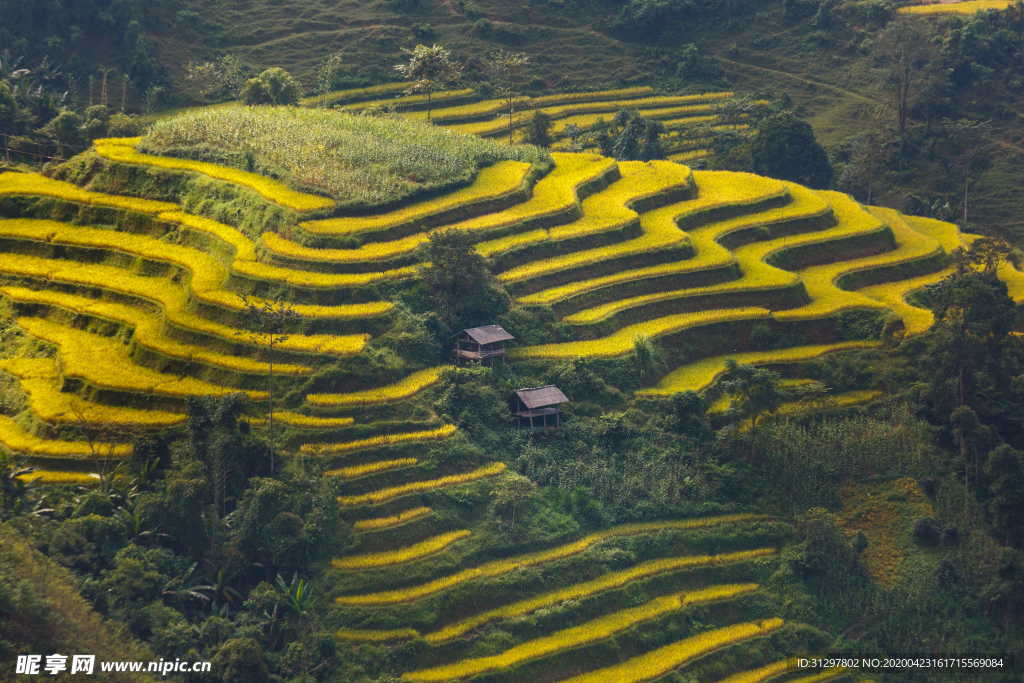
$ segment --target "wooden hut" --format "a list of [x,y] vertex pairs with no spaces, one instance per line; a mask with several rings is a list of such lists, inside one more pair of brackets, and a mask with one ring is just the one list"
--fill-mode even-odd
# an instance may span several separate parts
[[562,391],[553,385],[521,389],[515,392],[515,399],[514,412],[520,427],[539,428],[556,428],[560,426],[560,405],[569,401]]
[[503,360],[506,354],[505,342],[516,339],[499,325],[489,325],[463,330],[456,335],[454,350],[455,361],[459,364],[466,362],[479,363],[490,367],[494,362]]

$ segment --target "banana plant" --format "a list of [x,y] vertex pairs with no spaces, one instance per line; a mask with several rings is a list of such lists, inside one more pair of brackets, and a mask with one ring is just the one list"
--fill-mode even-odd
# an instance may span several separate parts
[[313,603],[313,592],[311,583],[303,578],[299,578],[296,572],[288,583],[279,573],[276,578],[277,587],[284,597],[289,610],[298,617],[306,617]]

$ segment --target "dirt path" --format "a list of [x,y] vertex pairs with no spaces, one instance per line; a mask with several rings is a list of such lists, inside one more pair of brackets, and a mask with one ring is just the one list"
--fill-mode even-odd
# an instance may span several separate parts
[[789,72],[779,70],[738,61],[719,56],[714,56],[718,61],[741,68],[765,72],[784,77],[817,87],[829,90],[838,94],[872,104],[882,104],[879,101],[856,92],[831,84],[797,75]]

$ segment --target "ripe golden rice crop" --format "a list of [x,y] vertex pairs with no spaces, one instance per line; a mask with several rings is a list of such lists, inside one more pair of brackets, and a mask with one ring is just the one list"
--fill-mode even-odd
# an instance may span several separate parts
[[[149,236],[46,220],[26,219],[0,220],[0,234],[14,238],[92,248],[146,258],[153,261],[171,264],[189,272],[188,286],[196,298],[202,301],[234,311],[245,310],[245,304],[236,293],[222,288],[227,274],[221,262],[213,256],[195,248],[166,242]],[[345,304],[338,306],[298,304],[293,307],[298,316],[336,318],[370,317],[390,310],[392,304],[385,302],[372,302],[361,304]],[[257,296],[249,300],[256,305],[262,305],[265,301]],[[292,271],[300,274],[306,271]]]
[[[569,283],[521,297],[517,300],[526,304],[550,304],[593,289],[676,272],[695,271],[728,265],[734,262],[733,255],[716,241],[720,236],[745,227],[801,216],[809,207],[802,201],[790,210],[785,207],[718,222],[686,232],[696,252],[695,258],[677,262],[627,270]],[[775,197],[785,197],[789,190],[783,182],[749,174],[697,171],[692,174],[699,193],[695,199],[677,204],[679,211],[673,210],[673,221],[688,220],[710,211],[727,207],[740,207],[764,202]],[[818,199],[819,210],[826,210],[824,202]]]
[[939,271],[910,279],[869,286],[858,290],[859,294],[878,300],[900,317],[904,324],[904,336],[914,336],[929,330],[934,322],[934,314],[929,309],[911,305],[905,299],[918,290],[942,280],[954,273],[954,267],[949,267]]
[[334,201],[328,198],[297,191],[267,177],[221,165],[187,159],[146,154],[136,151],[135,146],[141,139],[108,139],[95,139],[93,143],[98,155],[113,161],[196,173],[242,186],[252,190],[265,199],[285,207],[300,211],[309,211],[334,206]]
[[826,344],[799,346],[776,350],[743,352],[706,358],[683,366],[669,373],[654,388],[642,389],[636,393],[643,395],[667,395],[688,390],[700,391],[709,386],[725,369],[725,360],[730,359],[747,364],[773,364],[791,362],[803,362],[831,352],[855,349],[876,348],[879,344],[873,341],[849,341]]
[[[155,394],[172,397],[185,398],[191,396],[212,395],[216,396],[237,393],[237,389],[217,385],[191,377],[166,374],[134,364],[129,355],[127,347],[113,339],[96,335],[39,318],[17,318],[18,325],[31,335],[58,347],[63,376],[82,380],[96,387],[145,394]],[[253,399],[262,399],[266,397],[265,391],[243,391]]]
[[395,527],[431,514],[432,510],[428,507],[420,506],[405,510],[395,515],[367,519],[356,521],[353,525],[353,530],[357,532],[367,532],[380,530]]
[[[176,287],[167,279],[135,275],[119,267],[43,258],[18,254],[5,254],[0,263],[0,273],[47,282],[56,282],[105,290],[141,299],[161,306],[168,322],[176,326],[232,342],[261,347],[265,344],[258,334],[238,329],[195,315],[189,311],[189,298],[187,293]],[[311,335],[293,334],[275,346],[280,350],[303,353],[348,356],[360,352],[368,340],[368,335]]]
[[458,541],[471,535],[470,530],[459,530],[436,536],[400,549],[360,555],[353,555],[331,560],[332,566],[338,569],[351,570],[363,570],[398,565],[418,560],[441,551]]
[[973,14],[977,12],[989,10],[1003,10],[1014,4],[1014,0],[964,0],[959,2],[926,4],[902,6],[897,9],[898,13],[915,15],[952,13],[959,14]]
[[23,481],[28,482],[37,481],[42,483],[65,484],[95,484],[100,482],[100,475],[97,473],[92,473],[73,471],[68,471],[37,469],[33,469],[33,471],[19,475],[17,478]]
[[533,186],[530,198],[501,211],[485,214],[445,226],[445,228],[473,232],[482,232],[512,227],[542,218],[563,214],[578,204],[578,192],[580,187],[606,176],[617,168],[615,160],[593,154],[554,153],[555,168]]
[[590,534],[580,539],[558,547],[511,558],[493,561],[415,586],[369,594],[343,596],[336,598],[336,603],[348,605],[376,605],[400,603],[417,599],[443,591],[465,582],[481,578],[493,578],[524,568],[558,560],[580,553],[601,542],[613,538],[657,532],[663,530],[684,530],[765,519],[767,516],[745,513],[659,522],[646,522],[621,525]]
[[313,261],[353,261],[389,258],[410,253],[429,239],[429,235],[440,230],[459,230],[469,232],[481,232],[509,227],[527,221],[563,212],[577,203],[577,187],[605,174],[616,165],[613,160],[595,155],[555,154],[556,167],[533,186],[530,198],[501,211],[487,213],[394,240],[379,242],[372,242],[355,249],[313,249],[287,241],[273,233],[263,234],[264,244],[272,254],[285,257],[302,258]]
[[419,633],[414,629],[372,630],[351,629],[343,628],[335,631],[334,636],[341,640],[361,642],[384,642],[396,640],[415,638]]
[[491,621],[518,617],[548,606],[571,600],[578,600],[598,593],[623,587],[632,582],[665,573],[703,566],[716,566],[774,555],[776,551],[770,547],[753,550],[713,555],[703,555],[667,558],[647,561],[625,570],[609,573],[592,580],[523,600],[472,616],[425,635],[425,639],[430,643],[436,645],[460,636]]
[[302,262],[318,264],[359,264],[385,260],[411,254],[421,245],[429,240],[429,232],[420,232],[397,239],[379,242],[371,242],[356,248],[344,249],[308,247],[271,232],[261,234],[261,241],[268,254],[279,262]]
[[695,149],[672,153],[667,156],[667,159],[676,162],[680,162],[693,161],[711,156],[713,154],[713,150],[704,148],[705,149]]
[[368,216],[332,218],[300,223],[300,227],[315,235],[343,235],[382,231],[413,221],[420,220],[442,212],[505,196],[523,188],[531,165],[523,162],[506,160],[482,169],[470,186],[431,199],[415,203],[385,213]]
[[[584,216],[573,224],[552,229],[548,232],[552,240],[592,231],[591,223],[610,219],[631,220],[639,216],[625,206],[637,198],[654,193],[680,189],[692,185],[692,173],[686,166],[664,162],[651,162],[647,164],[621,162],[624,178],[604,192],[587,199],[582,204]],[[643,232],[640,237],[616,243],[610,246],[576,251],[565,255],[535,260],[499,274],[499,279],[505,282],[514,282],[583,265],[606,261],[615,257],[640,253],[686,242],[686,237],[663,211],[650,211],[639,217]],[[609,211],[613,208],[618,213],[617,217]],[[621,184],[625,184],[617,193],[616,188]],[[596,201],[599,196],[604,201]]]
[[562,93],[531,98],[530,103],[535,107],[545,107],[564,103],[603,100],[618,100],[645,95],[653,92],[653,88],[649,86],[638,86],[628,88],[571,93]]
[[[187,228],[213,236],[234,249],[235,263],[254,264],[250,267],[259,272],[260,268],[254,243],[237,229],[210,219],[178,211],[161,213],[158,217],[163,220],[177,223]],[[296,304],[291,308],[300,316],[309,318],[347,320],[381,316],[393,309],[394,303],[383,301],[350,304],[330,305]],[[241,310],[242,304],[236,294],[223,290],[203,292],[206,301],[231,309]],[[286,280],[289,275],[300,278],[309,278],[311,274],[282,267],[272,267],[272,272],[260,274],[271,280]],[[264,233],[263,238],[265,246],[268,239],[280,238],[274,233]],[[262,300],[253,296],[252,303],[261,306]],[[327,278],[328,286],[340,280]],[[339,281],[343,284],[347,281],[343,279]]]
[[[152,350],[166,357],[196,362],[242,373],[269,374],[269,363],[249,358],[218,353],[203,346],[180,341],[165,335],[163,318],[129,305],[106,301],[98,301],[93,298],[49,290],[35,290],[17,287],[0,288],[3,294],[15,302],[57,307],[134,327],[133,340],[141,346]],[[280,362],[273,367],[276,374],[300,376],[312,373],[312,367]]]
[[[531,231],[531,242],[556,241],[603,233],[623,228],[638,218],[637,212],[627,207],[632,203],[642,199],[689,187],[693,181],[688,168],[668,162],[619,162],[622,177],[605,189],[585,199],[581,204],[582,216],[577,220],[548,229]],[[476,247],[481,254],[489,256],[526,244],[523,232],[506,237],[482,243]],[[501,273],[497,277],[504,282],[514,282],[546,272],[546,260],[538,260]]]
[[926,217],[904,215],[891,209],[887,211],[882,207],[866,207],[872,211],[882,211],[884,216],[889,217],[906,225],[910,228],[929,237],[938,242],[947,253],[951,253],[956,249],[967,246],[967,239],[956,224]]
[[[271,254],[279,258],[325,263],[363,262],[386,259],[409,254],[429,239],[430,234],[443,230],[482,231],[505,227],[530,219],[562,211],[576,202],[575,186],[597,174],[596,164],[588,157],[577,159],[577,155],[561,155],[572,158],[559,163],[556,168],[534,186],[530,199],[501,211],[491,212],[393,240],[369,243],[354,249],[325,249],[306,247],[271,233],[265,233],[263,237],[264,245]],[[407,218],[380,220],[376,217],[332,219],[347,222],[354,228],[360,223],[367,226],[374,225],[373,230],[383,230],[405,222]],[[405,216],[413,215],[418,209],[429,213],[433,210],[418,203],[405,209]],[[602,171],[615,162],[602,158]],[[444,202],[436,200],[434,206],[444,206]]]
[[701,326],[734,321],[752,321],[771,317],[771,312],[762,308],[748,307],[677,314],[656,318],[620,328],[610,335],[599,339],[521,347],[510,350],[509,355],[514,358],[540,358],[549,359],[583,357],[600,358],[620,356],[633,351],[636,338],[640,336],[654,338]]
[[782,660],[751,670],[731,675],[727,678],[722,680],[721,683],[762,683],[770,679],[797,669],[798,667],[798,658],[790,658]]
[[300,447],[301,452],[322,455],[333,455],[375,448],[381,448],[403,443],[436,440],[446,438],[454,434],[457,429],[455,425],[447,424],[435,429],[393,434],[385,434],[347,442],[323,444],[308,444]]
[[407,82],[395,82],[366,87],[334,91],[319,95],[302,98],[299,103],[305,106],[313,106],[331,104],[338,104],[376,98],[380,95],[404,91],[410,86]]
[[329,470],[324,473],[327,476],[335,476],[344,479],[352,479],[379,472],[391,470],[415,465],[419,462],[417,458],[409,457],[411,458],[402,458],[349,466]]
[[[861,211],[853,221],[848,216],[834,227],[819,231],[780,237],[748,244],[730,252],[720,246],[716,240],[743,225],[744,221],[733,219],[709,225],[692,233],[693,242],[699,249],[697,257],[692,260],[691,270],[712,265],[723,266],[735,260],[741,267],[743,277],[721,284],[635,296],[599,305],[568,316],[565,321],[575,324],[593,324],[628,309],[653,303],[721,293],[764,290],[771,288],[789,288],[798,281],[798,275],[771,265],[767,262],[772,255],[799,246],[822,244],[870,231],[883,232],[887,227]],[[823,214],[827,205],[820,200],[807,202],[805,193],[792,189],[800,200],[791,202],[788,213],[775,210],[766,213],[765,218],[774,219],[787,215],[798,217]],[[817,289],[809,287],[811,298],[822,299],[827,296],[840,300],[843,305],[859,304],[865,307],[880,307],[860,296],[842,292],[832,285],[833,277],[829,276]],[[802,274],[812,280],[818,272],[844,272],[884,260],[884,256],[806,269]],[[819,301],[798,309],[794,309],[778,314],[789,317],[823,317],[815,307],[827,310],[828,302]],[[649,212],[646,217],[670,210],[678,212],[673,206],[665,209]],[[807,207],[814,212],[808,215]],[[685,202],[675,206],[686,206]]]
[[185,423],[185,414],[151,409],[139,409],[101,404],[86,400],[76,394],[61,392],[62,381],[55,358],[15,358],[0,360],[0,370],[17,378],[22,391],[27,395],[29,408],[40,420],[53,424],[98,427],[130,429],[165,428]]
[[73,202],[101,206],[107,206],[152,214],[177,210],[177,205],[171,203],[133,197],[92,192],[67,182],[57,180],[34,173],[0,172],[0,195],[36,195],[53,197]]
[[[757,590],[759,584],[738,584],[711,587],[681,594],[658,597],[640,606],[626,609],[591,620],[580,625],[560,630],[549,635],[524,642],[496,655],[466,659],[451,664],[405,673],[404,678],[411,681],[443,681],[469,677],[497,669],[506,669],[530,660],[548,656],[589,643],[605,639],[647,621],[653,620],[691,604],[730,598]],[[608,677],[603,680],[625,680],[620,678]]]
[[[718,120],[718,116],[706,114],[714,109],[712,105],[707,104],[648,108],[643,106],[638,107],[640,114],[649,119],[656,120],[672,119],[674,124],[678,125],[684,121],[691,121],[695,123],[706,123]],[[601,121],[609,121],[614,115],[614,111],[606,110],[602,112],[572,115],[561,118],[552,126],[552,135],[563,136],[568,127],[587,128]]]
[[395,383],[371,389],[341,394],[311,394],[307,396],[307,401],[310,405],[320,407],[358,407],[392,402],[408,398],[437,383],[440,379],[441,373],[453,366],[438,366],[414,372]]
[[[930,237],[912,229],[903,221],[892,220],[888,226],[896,240],[896,249],[865,257],[805,268],[799,274],[812,301],[804,307],[776,312],[775,317],[780,320],[795,320],[822,317],[852,308],[883,308],[884,304],[863,294],[840,289],[836,283],[843,277],[851,274],[899,264],[910,263],[932,257],[943,251],[941,245]],[[867,229],[874,229],[869,219],[879,220],[861,209],[859,217],[843,216],[840,226],[861,224]],[[887,276],[896,278],[899,272],[891,269]],[[852,204],[852,200],[847,197],[845,203]],[[834,199],[838,193],[828,193]]]
[[[370,100],[342,106],[345,110],[358,111],[378,107],[394,107],[400,109],[426,103],[429,95],[423,94],[413,94],[393,98]],[[470,96],[475,92],[472,88],[434,92],[430,94],[430,103],[440,104],[446,101],[456,100]]]
[[[573,95],[556,95],[533,98],[513,116],[513,127],[523,126],[532,116],[534,111],[542,111],[552,120],[558,121],[574,116],[589,117],[591,123],[596,121],[602,112],[607,119],[620,109],[649,109],[655,107],[694,105],[701,102],[718,101],[732,97],[733,93],[723,92],[678,96],[658,96],[636,97],[649,94],[652,90],[638,88],[598,93],[580,93]],[[448,127],[459,132],[487,136],[497,135],[507,130],[508,124],[506,117],[497,117],[493,120],[464,123],[451,123]],[[584,122],[579,125],[589,125]]]
[[605,683],[612,680],[618,683],[638,683],[659,677],[697,658],[718,649],[753,638],[767,635],[779,629],[784,623],[782,619],[774,618],[760,621],[743,623],[707,631],[635,657],[619,664],[568,679],[565,683]]
[[159,213],[158,218],[165,221],[177,223],[190,229],[212,236],[233,248],[235,258],[245,260],[255,260],[257,256],[254,243],[240,231],[233,227],[208,218],[187,213],[177,210],[171,210]]
[[[498,116],[507,114],[508,108],[508,100],[503,98],[477,101],[467,104],[447,106],[433,109],[429,114],[429,119],[436,125],[444,125],[466,119],[490,115]],[[513,110],[518,111],[530,108],[530,98],[522,96],[513,97]],[[416,111],[403,114],[404,118],[416,120],[428,120],[428,111]]]
[[450,475],[430,480],[418,481],[374,491],[369,493],[338,497],[338,503],[344,507],[352,507],[380,503],[414,493],[421,493],[444,487],[457,485],[474,481],[499,474],[506,469],[506,464],[498,462],[490,464],[462,474]]
[[132,444],[102,442],[68,441],[41,438],[24,430],[14,419],[0,414],[0,445],[16,454],[28,457],[40,457],[60,459],[79,460],[124,458],[130,455],[133,449]]
[[[346,288],[357,288],[384,281],[394,281],[414,277],[419,271],[419,266],[409,266],[376,272],[354,273],[323,273],[311,271],[298,270],[255,261],[239,261],[232,263],[232,272],[249,279],[297,287],[328,290]],[[381,304],[365,304],[364,306],[377,308]],[[429,264],[419,264],[424,267]]]
[[[323,417],[285,411],[285,412],[274,411],[273,416],[274,420],[292,427],[303,429],[334,429],[349,426],[354,423],[354,419],[350,417]],[[255,420],[250,418],[250,423],[264,423],[265,419]]]

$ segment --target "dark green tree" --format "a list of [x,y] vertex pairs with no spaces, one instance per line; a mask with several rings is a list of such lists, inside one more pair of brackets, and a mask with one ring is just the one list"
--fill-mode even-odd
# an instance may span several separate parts
[[631,0],[623,3],[619,12],[612,22],[612,28],[632,37],[649,39],[660,37],[663,33],[677,29],[685,19],[696,16],[701,10],[699,4],[693,0]]
[[326,95],[340,86],[344,79],[347,66],[343,51],[336,51],[327,56],[318,68],[316,82],[316,93],[322,97],[321,106],[326,103]]
[[528,478],[517,474],[512,474],[501,479],[493,486],[491,491],[493,507],[498,514],[504,517],[509,525],[510,529],[514,529],[519,511],[530,503],[536,495],[538,488],[536,484]]
[[276,572],[292,573],[303,569],[313,562],[337,553],[344,548],[349,539],[350,528],[342,520],[335,498],[322,478],[287,477],[283,480],[258,477],[251,480],[229,520],[233,533],[233,543],[241,555],[253,563],[262,564],[269,578]]
[[244,295],[239,295],[244,306],[243,315],[248,326],[255,331],[251,334],[259,344],[266,348],[268,365],[267,386],[267,439],[271,445],[271,460],[270,464],[271,474],[274,470],[274,452],[275,445],[274,436],[274,356],[277,345],[287,340],[289,336],[288,331],[296,326],[300,319],[292,304],[285,301],[253,300]]
[[692,391],[686,391],[674,394],[671,398],[671,414],[670,427],[672,431],[684,435],[697,441],[709,441],[713,435],[706,414],[706,405],[700,395]]
[[1024,546],[1024,520],[1020,514],[1024,507],[1024,456],[1018,451],[1005,444],[989,452],[984,473],[988,483],[988,494],[986,502],[986,509],[989,520],[997,537],[1006,542],[1019,548]]
[[508,140],[511,145],[514,127],[513,115],[517,90],[517,83],[522,77],[529,63],[529,57],[524,53],[509,52],[502,49],[490,57],[485,63],[485,70],[496,84],[499,96],[505,100],[508,123]]
[[427,95],[427,118],[430,122],[432,107],[431,102],[432,94],[442,87],[455,81],[461,73],[461,67],[453,58],[449,50],[441,45],[428,46],[419,44],[413,49],[403,51],[408,57],[408,61],[402,64],[395,65],[395,70],[411,83],[406,93],[421,93]]
[[646,161],[665,158],[665,153],[660,140],[665,131],[664,125],[659,122],[646,119],[637,110],[619,110],[610,123],[599,122],[591,129],[596,136],[596,140],[603,154],[621,160],[633,160]]
[[443,333],[447,335],[456,330],[489,322],[508,309],[508,297],[501,289],[488,269],[485,260],[475,251],[471,237],[467,232],[458,230],[443,230],[432,234],[424,249],[424,256],[429,266],[421,270],[421,278],[444,327]]
[[915,21],[913,17],[903,17],[892,22],[873,39],[872,58],[881,69],[884,82],[890,92],[893,112],[898,133],[903,139],[909,126],[911,110],[921,93],[927,90],[929,79],[934,78],[934,70],[928,67],[939,58],[926,22]]
[[11,134],[20,132],[23,125],[31,120],[31,113],[20,105],[15,95],[15,91],[6,80],[0,80],[0,132]]
[[184,80],[190,85],[203,101],[217,101],[229,98],[240,92],[245,83],[248,70],[235,55],[226,55],[214,61],[198,62],[188,62],[184,68]]
[[751,436],[751,454],[752,456],[758,420],[764,415],[774,413],[788,397],[780,382],[781,378],[779,374],[773,371],[744,364],[737,363],[734,359],[727,359],[725,372],[721,376],[720,385],[723,392],[731,398],[731,409],[742,419],[749,420]]
[[664,361],[658,348],[649,338],[643,335],[639,335],[634,338],[633,363],[637,378],[641,384],[649,383],[664,372],[665,368]]
[[787,111],[764,118],[759,124],[751,144],[751,153],[754,173],[792,181],[814,188],[829,188],[833,181],[833,171],[825,151],[817,142],[811,126]]
[[244,398],[240,393],[223,397],[193,397],[188,400],[188,435],[186,450],[187,455],[203,464],[211,490],[211,496],[214,509],[219,518],[223,517],[244,489],[250,476],[266,472],[269,468],[271,456],[268,446],[251,435],[246,422],[240,421]]
[[223,644],[212,659],[212,666],[219,676],[219,680],[225,683],[265,683],[271,680],[263,649],[258,642],[250,638],[234,638]]
[[553,141],[550,129],[551,127],[551,118],[545,112],[538,110],[531,116],[528,124],[526,130],[525,142],[541,147],[548,147]]
[[263,71],[257,76],[246,81],[239,94],[244,103],[250,105],[293,105],[297,103],[301,93],[301,87],[298,81],[287,71],[279,67],[273,67]]
[[[932,335],[928,364],[939,371],[931,373],[932,399],[938,405],[946,405],[946,415],[956,407],[967,405],[978,408],[974,395],[974,375],[978,370],[999,368],[1005,344],[1017,318],[1016,306],[1008,294],[1006,286],[997,276],[997,269],[1010,248],[997,240],[983,239],[974,242],[968,250],[955,253],[956,272],[948,278],[927,288],[925,295],[928,304],[935,312],[937,323]],[[1005,387],[1009,377],[1000,371],[991,374],[993,379]],[[950,397],[944,389],[951,381],[955,389]],[[940,398],[945,392],[949,398]]]
[[72,110],[64,109],[46,124],[39,132],[55,141],[58,147],[58,155],[63,156],[65,146],[80,144],[82,137],[82,128],[83,122],[81,116]]

